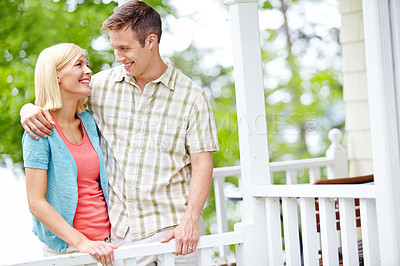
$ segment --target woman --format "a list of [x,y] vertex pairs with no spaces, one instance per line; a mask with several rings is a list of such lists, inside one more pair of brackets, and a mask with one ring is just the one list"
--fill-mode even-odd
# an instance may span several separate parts
[[107,210],[108,182],[104,161],[100,150],[96,124],[92,116],[83,106],[83,99],[91,94],[89,82],[91,78],[91,72],[84,54],[84,50],[74,44],[58,44],[42,51],[37,62],[35,72],[35,104],[49,110],[55,121],[55,128],[50,136],[36,140],[25,133],[23,137],[23,148],[27,195],[30,210],[33,215],[33,231],[45,245],[43,253],[47,256],[77,252],[84,252],[89,253],[105,266],[114,262],[113,249],[118,247],[107,242],[110,235],[110,223]]

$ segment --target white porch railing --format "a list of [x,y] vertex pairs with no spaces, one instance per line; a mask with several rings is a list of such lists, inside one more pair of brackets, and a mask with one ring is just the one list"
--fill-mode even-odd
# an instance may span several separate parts
[[[159,254],[162,260],[161,263],[162,266],[170,266],[174,265],[174,257],[173,253],[175,250],[175,240],[168,243],[156,243],[143,244],[130,247],[121,247],[114,251],[115,259],[118,260],[123,260],[123,265],[136,266],[136,258],[150,255]],[[221,234],[211,235],[201,237],[197,247],[200,252],[198,263],[199,266],[208,266],[212,265],[212,253],[213,255],[212,247],[222,245],[243,244],[243,234],[239,232],[230,232]],[[9,264],[11,266],[23,265],[36,266],[49,266],[58,265],[62,266],[85,265],[97,266],[97,261],[91,255],[82,253],[76,253],[74,254],[64,255],[28,261]]]
[[[326,168],[328,179],[340,178],[348,176],[348,170],[347,151],[340,144],[342,134],[339,129],[331,129],[328,136],[331,142],[331,144],[326,152],[326,156],[324,157],[308,159],[273,162],[270,163],[270,170],[272,173],[277,172],[285,172],[286,182],[287,185],[298,184],[298,171],[308,169],[309,171],[309,183],[312,184],[317,180],[321,178],[321,169]],[[217,232],[220,233],[228,232],[228,222],[226,204],[226,196],[224,190],[225,186],[225,178],[231,176],[240,176],[241,170],[241,166],[231,166],[227,167],[215,168],[213,174],[217,224]],[[229,252],[229,246],[219,247],[220,256],[225,257]],[[236,194],[230,198],[239,198],[241,194],[238,190]]]
[[[315,200],[318,199],[319,203],[321,250],[323,265],[339,265],[339,255],[336,239],[336,224],[335,199],[339,199],[339,208],[342,255],[343,265],[359,265],[359,247],[362,252],[364,265],[380,265],[377,222],[375,200],[376,194],[375,185],[325,185],[321,186],[313,185],[270,185],[253,187],[252,192],[253,197],[265,199],[268,247],[267,255],[270,265],[283,265],[283,259],[285,254],[286,265],[302,265],[301,261],[306,265],[319,265],[318,236],[316,222]],[[354,199],[360,199],[360,208],[362,239],[362,244],[360,248],[356,230],[356,212]],[[283,236],[281,232],[281,223],[280,214],[283,218]],[[284,240],[285,250],[281,247],[282,239]],[[300,205],[300,214],[297,210]],[[301,232],[301,240],[298,233]]]

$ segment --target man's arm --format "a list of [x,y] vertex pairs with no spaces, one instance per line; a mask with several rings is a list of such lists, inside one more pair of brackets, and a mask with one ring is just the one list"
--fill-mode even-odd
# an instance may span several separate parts
[[176,242],[174,255],[185,255],[194,252],[198,243],[199,239],[198,223],[201,216],[202,210],[209,194],[212,180],[213,163],[212,162],[212,152],[200,152],[202,153],[191,154],[192,176],[189,188],[189,194],[188,205],[180,224],[168,235],[160,242],[165,243],[175,238]]
[[26,132],[34,139],[38,139],[37,134],[42,137],[46,138],[47,136],[52,134],[51,130],[53,129],[54,121],[49,111],[35,105],[28,103],[23,106],[20,111],[21,123]]

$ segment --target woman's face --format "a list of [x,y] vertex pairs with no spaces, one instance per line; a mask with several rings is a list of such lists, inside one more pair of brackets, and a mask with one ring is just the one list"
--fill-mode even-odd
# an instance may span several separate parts
[[90,85],[91,76],[92,72],[84,55],[78,56],[72,59],[63,69],[59,71],[57,76],[59,85],[63,96],[76,96],[79,98],[86,96],[89,96],[91,92]]

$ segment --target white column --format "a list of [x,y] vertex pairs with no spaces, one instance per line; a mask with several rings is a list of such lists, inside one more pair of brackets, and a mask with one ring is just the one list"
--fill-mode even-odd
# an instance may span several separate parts
[[[373,0],[363,0],[363,7],[367,74],[371,127],[372,144],[375,180],[377,192],[377,213],[381,260],[381,265],[400,265],[400,183],[399,116],[399,104],[396,100],[396,96],[400,93],[400,84],[396,83],[395,76],[399,76],[398,63],[392,51],[400,49],[398,38],[398,25],[390,25],[397,20],[397,24],[400,10],[398,0],[394,1],[384,0],[379,1]],[[389,2],[393,5],[390,11]]]
[[243,201],[242,210],[243,224],[250,231],[250,235],[245,242],[241,251],[243,251],[242,257],[253,265],[268,265],[266,250],[267,250],[267,236],[265,219],[266,215],[264,200],[251,197],[250,192],[251,186],[261,184],[272,184],[269,168],[266,119],[260,45],[258,13],[257,4],[258,0],[229,0],[224,3],[229,6],[231,25],[233,49],[235,85],[239,131],[239,139]]

